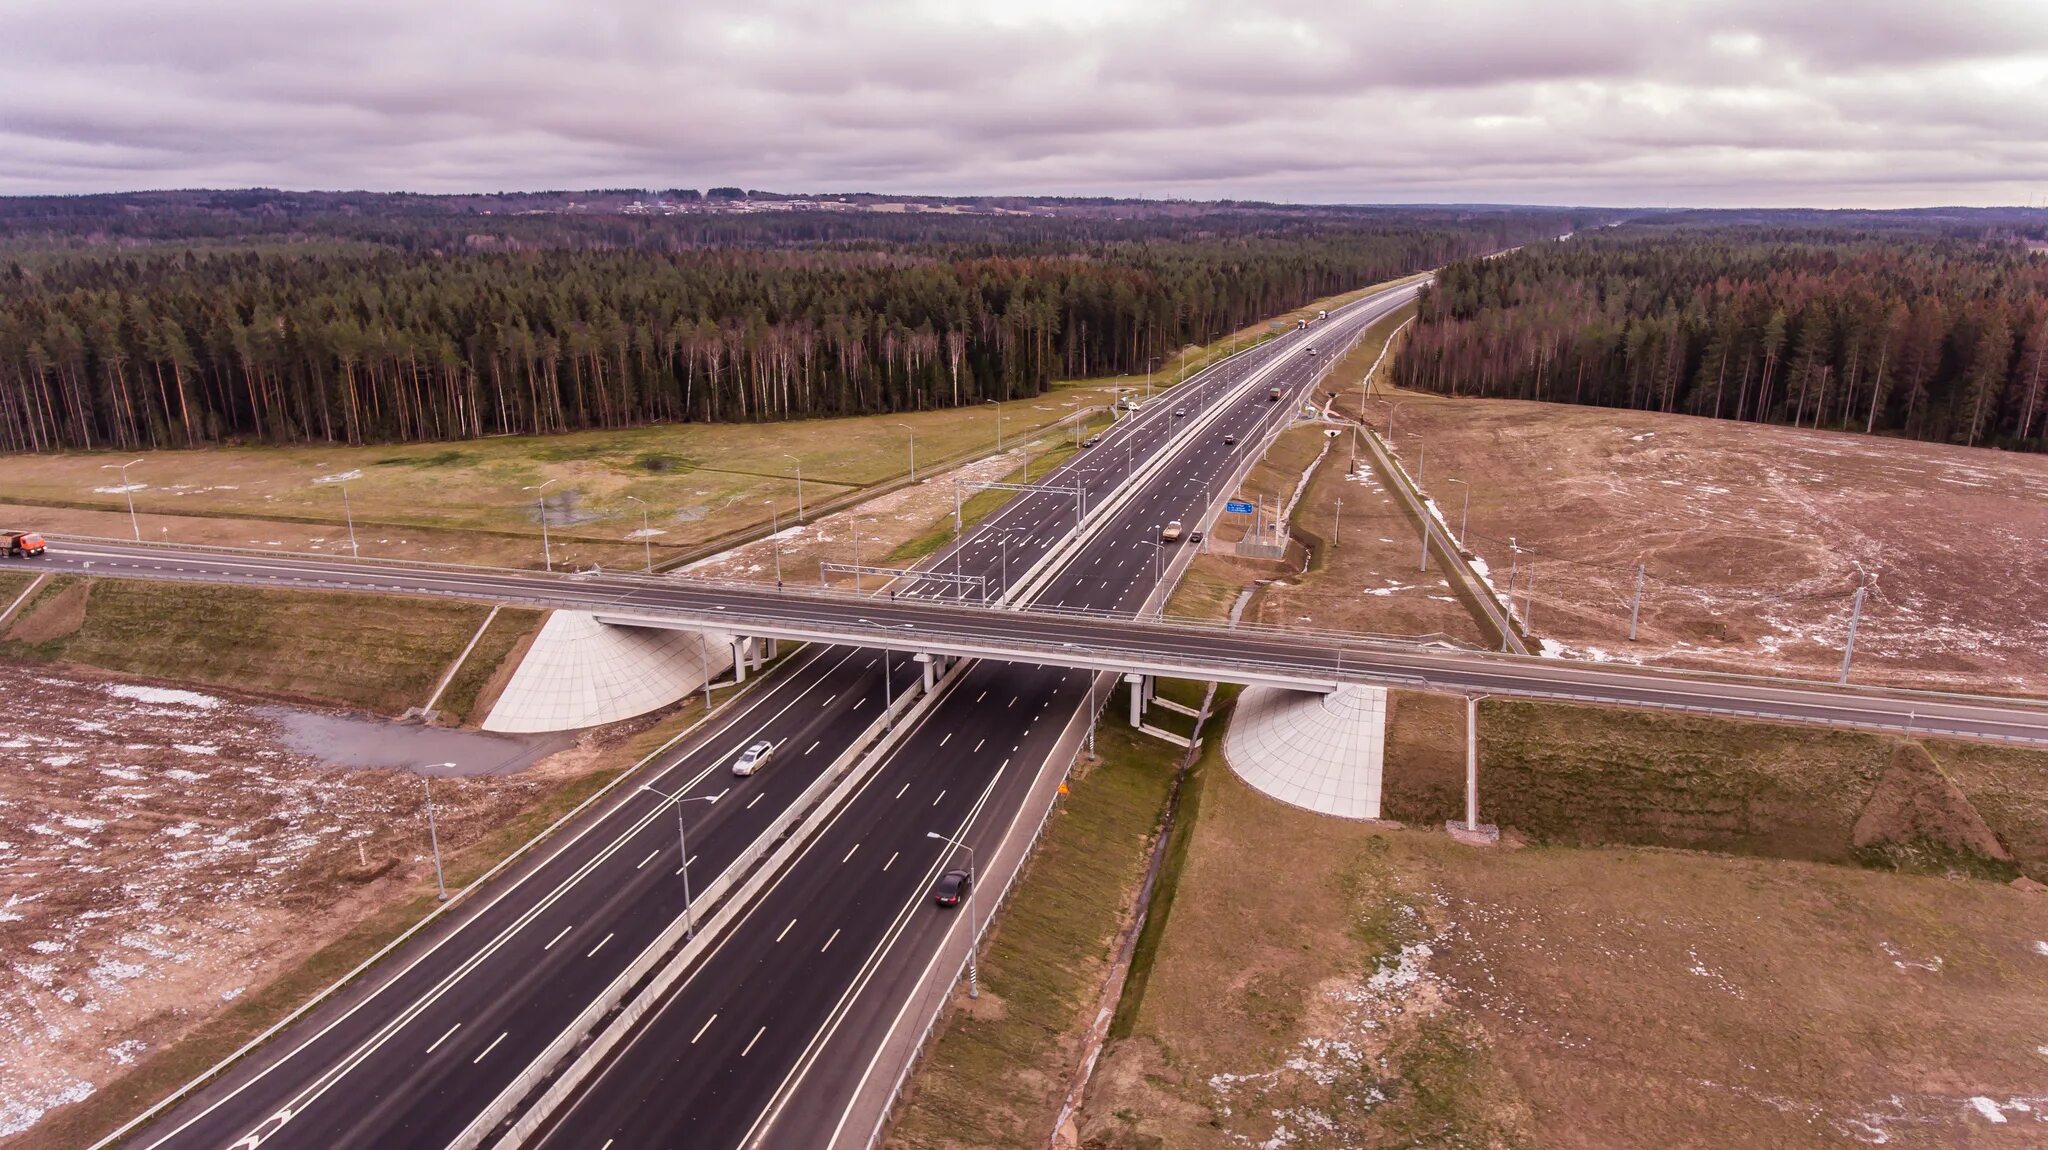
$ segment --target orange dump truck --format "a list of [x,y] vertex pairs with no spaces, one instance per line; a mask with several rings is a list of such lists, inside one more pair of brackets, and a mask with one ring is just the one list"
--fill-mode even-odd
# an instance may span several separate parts
[[46,547],[44,540],[37,533],[25,531],[0,531],[0,552],[10,557],[40,556],[45,553]]

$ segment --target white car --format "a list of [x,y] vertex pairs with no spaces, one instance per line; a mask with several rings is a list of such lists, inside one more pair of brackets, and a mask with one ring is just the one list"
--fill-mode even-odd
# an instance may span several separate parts
[[760,740],[748,746],[733,763],[731,768],[733,775],[744,777],[753,775],[769,760],[775,750],[775,744],[767,740]]

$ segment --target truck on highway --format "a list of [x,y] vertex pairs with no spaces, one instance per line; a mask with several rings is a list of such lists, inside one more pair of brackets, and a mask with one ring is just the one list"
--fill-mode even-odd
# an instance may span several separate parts
[[1168,543],[1177,542],[1181,537],[1183,530],[1183,523],[1179,520],[1172,520],[1167,523],[1161,532],[1161,541]]
[[1273,387],[1269,389],[1269,402],[1274,403],[1280,402],[1282,398],[1282,389],[1278,387]]
[[40,535],[30,531],[0,531],[0,552],[10,557],[29,557],[44,555],[47,545]]

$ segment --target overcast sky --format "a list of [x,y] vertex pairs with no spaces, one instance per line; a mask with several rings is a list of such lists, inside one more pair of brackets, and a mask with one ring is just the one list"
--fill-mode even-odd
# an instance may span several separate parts
[[2048,203],[2048,0],[1531,0],[1013,0],[991,5],[962,0],[347,0],[0,0],[0,193],[73,192],[207,186],[443,191],[737,185],[789,191],[1098,194],[1359,202],[1464,201],[1663,205],[1902,205]]

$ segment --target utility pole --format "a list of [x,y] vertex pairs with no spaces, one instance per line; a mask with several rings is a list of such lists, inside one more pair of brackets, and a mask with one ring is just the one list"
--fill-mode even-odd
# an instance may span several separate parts
[[113,464],[101,465],[101,469],[117,469],[121,475],[121,483],[131,521],[131,528],[135,541],[140,542],[139,525],[133,504],[132,488],[126,469],[144,462],[141,458],[125,464]]
[[1524,628],[1533,635],[1533,588],[1535,563],[1532,557],[1531,572],[1524,581],[1525,594],[1524,619]]
[[[426,814],[430,833],[430,842],[433,854],[437,887],[437,901],[446,902],[448,897],[446,888],[441,856],[438,846],[437,828],[431,794],[431,777],[422,774],[422,780],[425,791]],[[454,763],[444,763],[437,766],[452,768]]]
[[1632,642],[1636,640],[1637,634],[1640,605],[1645,576],[1645,565],[1640,559],[1637,564],[1635,584],[1628,635],[1628,640]]
[[772,499],[768,504],[771,508],[771,541],[774,558],[775,581],[778,591],[782,589],[783,582],[782,577],[779,532],[779,511],[774,507]]
[[640,505],[642,509],[643,523],[642,535],[645,560],[645,571],[651,574],[652,570],[651,561],[651,530],[648,519],[648,506],[644,501],[627,494],[626,499]]
[[353,527],[351,507],[345,483],[339,485],[344,505],[345,517],[349,534],[352,558],[359,558],[359,550],[357,544],[357,538]]
[[1336,501],[1335,512],[1335,519],[1332,536],[1332,547],[1333,551],[1341,542],[1341,520],[1342,500],[1340,496]]
[[1460,484],[1464,489],[1461,510],[1460,526],[1456,542],[1463,548],[1467,533],[1467,526],[1469,517],[1470,483],[1461,479],[1446,479],[1447,483]]
[[1418,565],[1418,572],[1426,571],[1432,519],[1428,503],[1425,501],[1420,504],[1420,512],[1419,517],[1422,530],[1422,545]]
[[1844,686],[1848,683],[1855,640],[1860,620],[1860,615],[1865,599],[1868,584],[1867,580],[1858,584],[1853,602],[1851,619],[1849,625],[1842,664],[1838,682]]
[[548,534],[548,520],[544,492],[547,487],[558,481],[558,479],[550,479],[537,486],[528,486],[522,489],[537,492],[537,506],[543,540],[544,556],[544,566],[547,571],[552,572],[551,546]]
[[897,426],[902,427],[907,431],[909,438],[908,454],[909,458],[909,481],[914,484],[916,480],[915,439],[914,429],[906,423],[897,422]]
[[784,457],[790,459],[796,463],[795,469],[798,522],[801,526],[805,519],[803,491],[802,463],[795,455],[784,453]]
[[969,962],[970,998],[978,999],[978,970],[976,953],[978,949],[979,926],[978,907],[975,893],[977,886],[973,849],[957,840],[937,832],[928,832],[926,837],[939,840],[967,852],[969,861],[970,942]]

